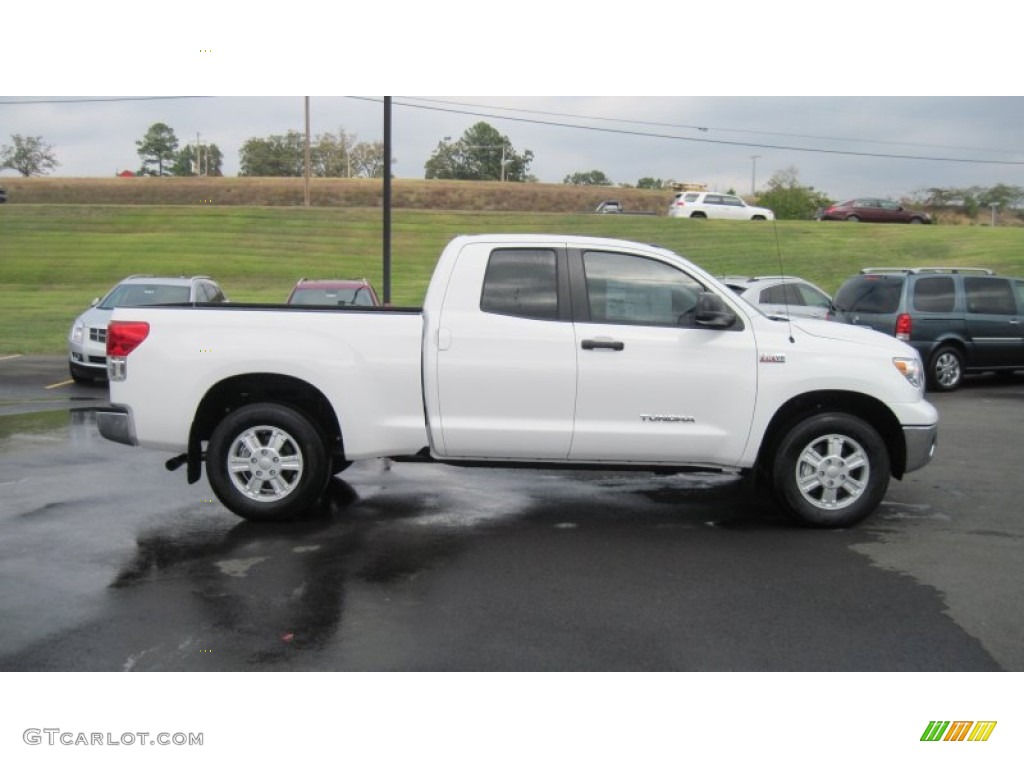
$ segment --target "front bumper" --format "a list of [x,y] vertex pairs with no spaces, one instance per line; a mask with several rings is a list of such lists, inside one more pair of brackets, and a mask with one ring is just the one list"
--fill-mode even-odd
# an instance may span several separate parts
[[127,445],[134,446],[138,444],[131,412],[128,408],[114,406],[96,411],[96,418],[98,430],[103,437],[109,440]]
[[929,426],[907,426],[903,427],[906,455],[904,472],[912,472],[925,466],[933,457],[937,443],[937,425]]

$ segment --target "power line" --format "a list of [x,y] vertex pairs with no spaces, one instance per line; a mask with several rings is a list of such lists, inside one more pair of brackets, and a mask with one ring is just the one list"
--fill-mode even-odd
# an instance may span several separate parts
[[510,107],[414,97],[403,97],[427,103],[509,111],[550,116],[658,127],[691,129],[703,132],[715,131],[795,138],[902,146],[908,146],[993,153],[1004,151],[987,148],[874,139],[866,139],[847,137],[840,137],[749,129],[731,128],[627,119]]
[[105,103],[123,101],[166,101],[189,98],[216,98],[216,96],[104,96],[106,97],[88,98],[32,98],[13,100],[0,100],[0,106],[33,104],[76,104]]
[[[1024,166],[1024,161],[1002,160],[993,160],[878,153],[860,151],[804,147],[674,135],[591,126],[487,113],[475,111],[394,101],[395,105],[411,108],[488,118],[492,119],[613,134],[701,143],[764,149],[887,159],[897,159],[938,162],[951,162],[969,164]],[[349,96],[345,98],[379,103],[380,99],[369,97]]]

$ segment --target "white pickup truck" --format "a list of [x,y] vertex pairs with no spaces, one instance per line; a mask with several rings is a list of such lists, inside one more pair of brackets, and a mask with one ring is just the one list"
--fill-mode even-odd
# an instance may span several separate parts
[[656,246],[600,238],[532,235],[458,236],[442,251],[421,309],[289,307],[235,304],[115,309],[107,336],[111,407],[97,414],[99,432],[110,440],[173,452],[168,469],[187,464],[189,483],[199,479],[204,460],[210,484],[224,505],[244,518],[262,520],[296,517],[317,504],[331,477],[354,461],[376,457],[411,458],[456,464],[665,470],[694,468],[748,471],[772,488],[779,505],[807,524],[826,527],[855,525],[879,506],[890,480],[927,464],[936,446],[937,412],[923,397],[921,363],[914,349],[882,333],[834,322],[769,318],[689,261]]

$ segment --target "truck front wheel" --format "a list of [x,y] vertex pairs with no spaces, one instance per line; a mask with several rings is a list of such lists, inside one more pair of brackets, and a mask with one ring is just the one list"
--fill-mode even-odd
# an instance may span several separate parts
[[773,467],[772,477],[777,498],[784,508],[801,522],[811,526],[833,528],[852,526],[870,515],[881,502],[888,487],[890,468],[889,452],[877,431],[862,419],[843,413],[823,413],[806,419],[795,425],[780,443]]
[[298,517],[318,501],[331,475],[331,464],[323,437],[302,413],[290,407],[274,403],[257,403],[244,406],[230,413],[215,428],[208,442],[206,464],[210,484],[220,501],[233,512],[246,519],[258,521],[282,520]]

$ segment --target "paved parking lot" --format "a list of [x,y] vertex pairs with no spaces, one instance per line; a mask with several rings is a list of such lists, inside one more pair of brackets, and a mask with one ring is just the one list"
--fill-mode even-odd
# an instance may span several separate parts
[[0,359],[0,670],[1024,670],[1024,613],[1018,597],[1024,559],[1019,446],[1024,379],[975,379],[959,392],[932,398],[941,412],[940,449],[932,465],[892,486],[880,512],[854,530],[814,531],[793,528],[726,474],[668,475],[458,469],[432,465],[358,463],[336,480],[323,510],[299,525],[258,525],[238,520],[215,501],[205,480],[193,486],[163,468],[164,455],[109,443],[97,435],[91,410],[105,401],[106,389],[67,384],[61,357]]

